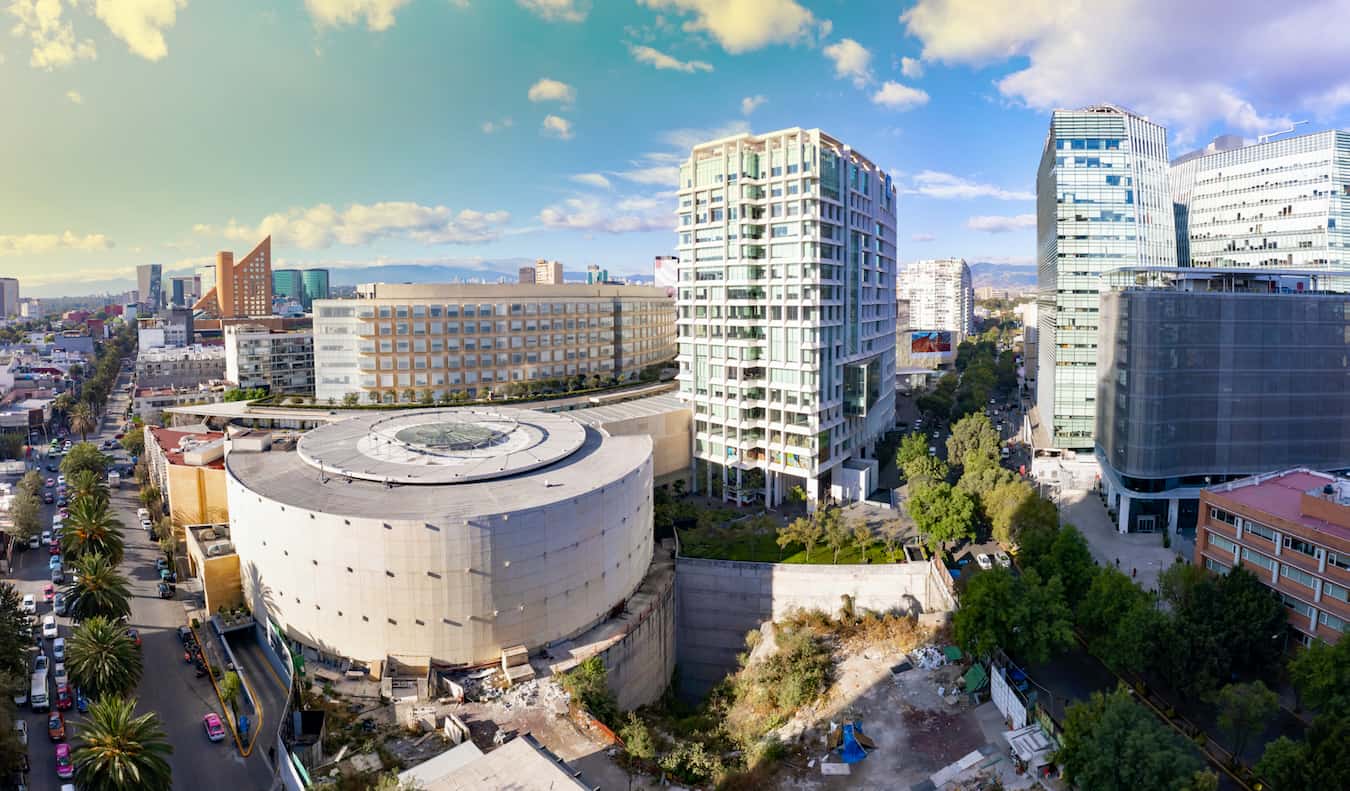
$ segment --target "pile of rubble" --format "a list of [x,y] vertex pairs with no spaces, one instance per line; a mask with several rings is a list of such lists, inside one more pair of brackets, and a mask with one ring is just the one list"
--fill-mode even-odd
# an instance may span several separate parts
[[[515,708],[542,706],[565,712],[570,702],[570,695],[552,679],[532,679],[508,687],[500,670],[495,667],[470,673],[456,674],[447,678],[452,691],[457,693],[462,689],[462,701],[471,702],[494,703],[507,710]],[[457,698],[459,694],[452,694],[451,698]]]

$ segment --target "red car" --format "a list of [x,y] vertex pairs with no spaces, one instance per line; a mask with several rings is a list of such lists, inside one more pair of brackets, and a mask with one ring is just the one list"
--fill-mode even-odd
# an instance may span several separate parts
[[62,711],[67,710],[73,707],[74,701],[72,693],[68,685],[63,684],[57,687],[57,708]]
[[54,587],[50,582],[43,588],[44,597],[47,602],[52,602],[55,594]]
[[54,742],[63,741],[66,735],[64,719],[63,715],[58,712],[51,712],[49,716],[48,728],[50,740]]
[[203,722],[205,730],[209,740],[213,742],[217,742],[222,741],[225,737],[225,728],[219,716],[213,712],[206,714],[203,718]]
[[49,547],[49,555],[57,555],[61,554],[61,547],[59,541],[54,541]]

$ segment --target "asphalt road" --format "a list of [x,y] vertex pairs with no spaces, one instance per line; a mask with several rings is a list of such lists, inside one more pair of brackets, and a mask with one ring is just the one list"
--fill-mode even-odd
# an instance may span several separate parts
[[[137,491],[132,483],[112,492],[112,506],[125,528],[126,552],[121,571],[128,577],[133,598],[130,623],[142,636],[143,677],[137,691],[139,713],[154,711],[174,750],[169,759],[176,789],[199,791],[237,791],[241,789],[264,789],[271,786],[272,774],[265,761],[263,748],[245,760],[231,742],[211,743],[205,736],[201,718],[209,711],[222,711],[208,678],[196,678],[191,665],[184,662],[175,629],[186,623],[186,611],[191,603],[181,599],[165,600],[157,597],[155,561],[159,550],[139,527]],[[29,725],[30,789],[58,791],[62,782],[54,774],[55,746],[47,738],[46,713],[34,713],[26,706],[20,710]],[[33,593],[39,602],[38,619],[52,612],[52,606],[42,601],[42,588],[49,580],[48,553],[45,548],[16,553],[16,569],[11,578],[21,594]],[[119,430],[127,399],[123,390],[111,396],[102,432],[88,440],[97,442],[110,438]],[[58,618],[61,636],[69,638],[71,629],[68,619]],[[49,525],[56,506],[43,506],[44,523]],[[79,714],[72,715],[68,730],[78,729]],[[119,450],[115,455],[126,461],[125,453]],[[44,646],[50,658],[50,640]]]

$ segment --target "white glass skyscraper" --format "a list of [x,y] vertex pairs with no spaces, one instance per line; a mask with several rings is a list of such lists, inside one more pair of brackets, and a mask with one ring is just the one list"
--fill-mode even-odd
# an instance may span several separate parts
[[694,408],[695,484],[722,492],[726,499],[748,501],[762,494],[770,505],[781,502],[793,486],[802,485],[812,503],[829,492],[827,486],[853,476],[894,421],[895,333],[896,193],[889,177],[870,160],[820,130],[793,128],[762,135],[744,134],[696,145],[680,170],[679,208],[678,323],[680,393]]
[[1127,266],[1176,266],[1176,254],[1173,207],[1168,185],[1167,130],[1127,110],[1109,105],[1097,105],[1078,110],[1057,110],[1053,114],[1038,173],[1037,189],[1039,356],[1036,401],[1042,423],[1049,428],[1054,448],[1091,450],[1095,429],[1096,377],[1100,276],[1103,272]]
[[912,262],[897,278],[898,299],[908,301],[910,313],[908,327],[924,330],[948,330],[958,334],[957,342],[974,332],[974,294],[971,270],[964,259],[935,259]]
[[[1171,169],[1170,179],[1176,211],[1177,237],[1180,263],[1201,267],[1316,270],[1346,270],[1350,268],[1350,140],[1348,131],[1329,130],[1180,159]],[[1318,285],[1344,287],[1343,278]]]

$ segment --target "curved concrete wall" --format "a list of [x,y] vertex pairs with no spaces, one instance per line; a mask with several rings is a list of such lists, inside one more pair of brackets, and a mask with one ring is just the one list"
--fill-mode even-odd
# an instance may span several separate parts
[[[636,589],[646,573],[652,556],[652,460],[649,443],[647,454],[635,458],[620,477],[542,507],[469,519],[383,520],[304,510],[265,498],[245,487],[231,472],[228,478],[232,537],[241,560],[244,596],[256,614],[267,613],[290,637],[333,656],[376,662],[392,655],[423,657],[443,663],[484,663],[498,660],[501,648],[522,643],[531,649],[573,636],[601,620]],[[445,486],[446,500],[456,497],[456,486]]]

